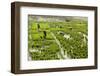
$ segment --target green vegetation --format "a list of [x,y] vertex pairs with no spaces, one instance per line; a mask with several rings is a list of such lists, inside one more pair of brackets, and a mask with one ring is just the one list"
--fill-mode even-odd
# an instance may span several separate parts
[[[28,36],[28,47],[29,55],[31,58],[31,60],[52,60],[69,59],[76,59],[87,58],[88,56],[88,43],[87,45],[88,41],[87,37],[88,35],[88,31],[87,26],[88,28],[87,21],[83,19],[77,19],[73,18],[69,19],[66,19],[62,21],[57,21],[56,19],[55,21],[56,17],[52,18],[51,16],[48,22],[44,16],[43,19],[45,20],[37,20],[39,19],[34,20],[33,18],[35,17],[35,16],[31,19],[33,19],[33,20],[29,19],[32,17],[30,16],[29,15]],[[40,16],[36,17],[38,18],[43,18]],[[57,17],[58,20],[61,19]]]

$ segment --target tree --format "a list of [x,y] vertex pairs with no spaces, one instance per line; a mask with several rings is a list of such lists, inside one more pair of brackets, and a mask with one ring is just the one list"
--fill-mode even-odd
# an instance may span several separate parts
[[43,31],[44,35],[44,39],[46,39],[46,35],[47,35],[46,31]]
[[37,25],[38,30],[39,32],[40,26],[39,22]]

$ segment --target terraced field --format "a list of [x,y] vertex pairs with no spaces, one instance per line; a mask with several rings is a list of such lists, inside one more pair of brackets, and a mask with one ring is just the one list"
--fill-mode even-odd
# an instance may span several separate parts
[[39,16],[29,16],[28,31],[28,48],[29,56],[29,60],[53,60],[70,59],[78,59],[87,58],[88,56],[88,33],[87,26],[88,28],[87,21],[88,20],[84,20],[84,18],[79,19],[77,18],[72,18],[68,20],[65,19],[68,17],[65,17],[62,21],[61,19],[63,18],[55,17],[51,17],[47,16],[49,17]]

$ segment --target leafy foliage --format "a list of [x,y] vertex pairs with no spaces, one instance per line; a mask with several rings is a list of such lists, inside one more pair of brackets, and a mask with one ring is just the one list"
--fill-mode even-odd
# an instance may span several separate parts
[[[52,22],[40,21],[36,22],[36,21],[29,22],[28,31],[28,50],[30,55],[33,61],[34,60],[54,60],[58,59],[56,60],[62,59],[58,57],[58,54],[60,50],[59,46],[56,41],[51,34],[51,32],[54,34],[59,41],[64,50],[63,49],[64,55],[68,55],[69,57],[69,58],[73,59],[77,59],[86,58],[88,57],[88,47],[86,46],[88,46],[87,42],[88,44],[87,34],[88,36],[87,31],[88,31],[87,28],[87,21],[77,20],[72,21],[67,20],[64,22]],[[63,36],[65,35],[69,35],[70,39],[69,37],[68,39]],[[31,50],[38,50],[36,51],[29,51]],[[44,33],[45,30],[45,35]]]

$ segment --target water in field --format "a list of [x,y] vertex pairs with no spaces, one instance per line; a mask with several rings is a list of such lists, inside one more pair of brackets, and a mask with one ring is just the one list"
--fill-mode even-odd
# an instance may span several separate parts
[[71,17],[67,16],[66,17],[54,16],[41,16],[29,15],[28,18],[28,50],[29,58],[27,59],[32,60],[59,60],[63,59],[61,60],[68,59],[78,59],[87,58],[88,56],[88,27],[87,29],[88,25],[88,22],[87,17],[75,17],[69,16]]

